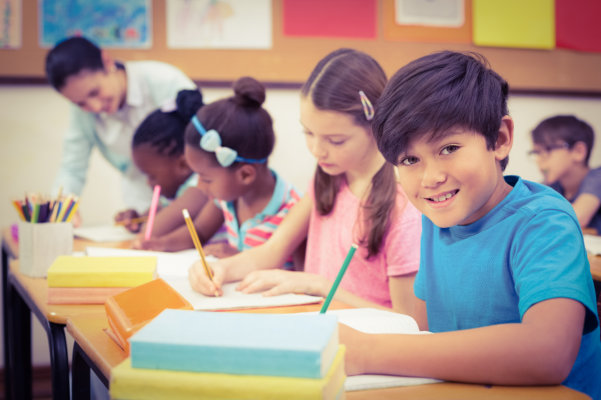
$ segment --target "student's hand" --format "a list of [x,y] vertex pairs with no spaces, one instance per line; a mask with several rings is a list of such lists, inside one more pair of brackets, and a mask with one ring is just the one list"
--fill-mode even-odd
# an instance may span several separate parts
[[366,373],[363,360],[366,355],[369,354],[369,347],[366,334],[354,329],[344,324],[340,323],[338,324],[339,334],[339,343],[346,345],[345,362],[345,371],[348,376]]
[[209,266],[213,274],[213,280],[209,279],[203,265],[199,260],[192,265],[189,270],[189,282],[193,290],[207,296],[220,296],[223,294],[222,285],[225,279],[225,270],[216,263]]
[[227,242],[223,242],[219,243],[208,244],[202,247],[206,255],[210,255],[219,258],[225,258],[239,253],[238,249],[230,246]]
[[152,238],[148,240],[144,239],[143,235],[138,235],[132,243],[132,249],[145,250],[160,251],[164,252],[166,251],[170,251],[169,247],[165,240],[158,238]]
[[137,211],[132,209],[130,209],[123,211],[119,212],[114,218],[114,223],[122,225],[131,232],[135,233],[139,232],[142,224],[138,222],[130,222],[134,219],[140,217]]
[[248,274],[240,283],[236,289],[244,293],[250,293],[263,292],[263,296],[270,296],[291,293],[301,293],[320,296],[327,296],[329,286],[327,280],[319,275],[302,272],[281,270],[266,270],[254,271]]

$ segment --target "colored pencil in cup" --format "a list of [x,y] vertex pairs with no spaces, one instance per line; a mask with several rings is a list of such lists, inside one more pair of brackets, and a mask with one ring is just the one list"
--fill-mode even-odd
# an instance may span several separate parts
[[331,288],[324,302],[320,311],[322,314],[326,312],[328,308],[330,303],[333,298],[338,287],[345,273],[358,246],[353,243],[343,263]]
[[151,236],[154,220],[157,210],[160,194],[161,189],[160,185],[155,185],[154,187],[152,199],[148,217],[148,221],[146,227],[144,239],[149,240]]

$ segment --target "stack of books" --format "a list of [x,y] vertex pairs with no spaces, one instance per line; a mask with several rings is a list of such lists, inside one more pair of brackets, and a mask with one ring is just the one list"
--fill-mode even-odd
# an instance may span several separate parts
[[47,271],[48,297],[48,304],[104,304],[108,297],[153,280],[156,274],[156,257],[147,256],[139,257],[103,257],[69,256],[64,255],[56,258]]
[[221,399],[338,399],[344,397],[344,347],[338,343],[337,316],[325,314],[268,314],[209,312],[166,309],[130,338],[130,356],[111,371],[110,394],[113,399]]
[[189,302],[167,283],[162,279],[158,278],[147,283],[124,291],[108,298],[105,303],[105,309],[110,330],[107,332],[125,352],[129,353],[129,338],[135,333],[159,314],[166,309],[177,309],[194,310]]

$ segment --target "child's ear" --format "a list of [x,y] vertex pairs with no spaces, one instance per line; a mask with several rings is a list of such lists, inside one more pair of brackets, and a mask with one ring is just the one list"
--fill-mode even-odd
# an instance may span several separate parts
[[236,171],[236,175],[240,183],[246,185],[251,184],[255,180],[257,175],[257,171],[254,165],[250,164],[242,164]]
[[176,172],[178,175],[185,176],[189,175],[192,171],[188,163],[187,162],[184,154],[182,154],[176,159],[175,164]]
[[502,119],[497,140],[495,144],[495,157],[500,161],[508,157],[510,151],[512,147],[513,141],[514,124],[512,118],[506,114]]
[[571,154],[573,159],[578,162],[584,163],[584,161],[586,157],[587,149],[588,151],[587,146],[584,142],[580,141],[577,141],[572,145],[571,150]]

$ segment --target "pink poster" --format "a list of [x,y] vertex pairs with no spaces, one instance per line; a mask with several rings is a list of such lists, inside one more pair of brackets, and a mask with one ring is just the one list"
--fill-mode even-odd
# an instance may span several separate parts
[[599,24],[599,16],[601,16],[601,2],[598,0],[555,0],[556,27],[556,47],[584,51],[601,52],[601,24]]
[[377,6],[375,0],[283,0],[283,25],[284,35],[291,36],[316,37],[361,38],[376,38],[376,14]]

